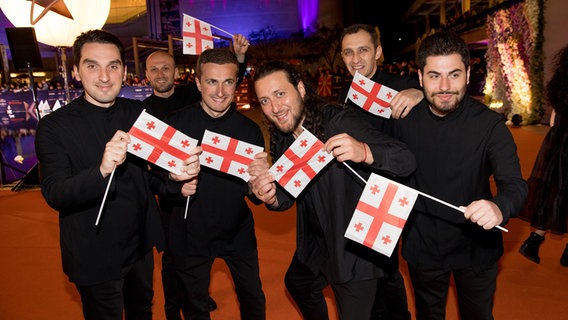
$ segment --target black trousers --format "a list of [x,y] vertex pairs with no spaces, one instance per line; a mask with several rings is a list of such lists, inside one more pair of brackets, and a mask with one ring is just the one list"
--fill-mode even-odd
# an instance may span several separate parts
[[[227,265],[231,273],[240,307],[240,319],[245,320],[264,320],[266,317],[266,305],[265,296],[262,289],[259,273],[258,253],[256,249],[244,255],[230,255],[218,257],[223,259]],[[186,319],[197,320],[210,319],[208,303],[209,299],[209,294],[208,290],[210,282],[210,276],[211,268],[215,258],[198,256],[175,256],[176,272],[179,280],[182,285],[184,304],[187,308],[188,314],[183,313]]]
[[186,308],[183,306],[183,302],[181,286],[177,278],[173,255],[167,247],[162,254],[162,268],[161,272],[162,278],[162,284],[165,302],[164,307],[166,318],[168,320],[181,320],[181,310],[183,309],[187,312]]
[[403,278],[399,270],[397,270],[385,275],[385,277],[379,279],[379,283],[377,287],[377,292],[375,302],[373,309],[372,320],[411,320],[411,314],[408,308],[406,289]]
[[[329,319],[327,305],[322,291],[329,283],[325,276],[321,273],[316,275],[306,266],[299,261],[295,253],[285,277],[285,284],[287,289],[301,312],[304,319],[311,320],[325,320]],[[368,279],[370,280],[352,281],[340,284],[330,284],[334,293],[339,318],[347,320],[354,319],[370,319],[378,281],[378,279]]]
[[153,253],[151,250],[144,258],[127,267],[123,268],[121,279],[106,282],[94,285],[82,285],[76,284],[77,289],[81,297],[83,309],[83,314],[86,320],[122,320],[124,310],[125,319],[148,320],[152,320],[153,278],[153,272],[154,264]]
[[451,275],[453,275],[458,298],[458,305],[460,316],[462,320],[492,320],[493,301],[496,287],[496,280],[498,272],[498,264],[496,263],[486,270],[479,272],[475,272],[470,268],[449,271],[447,270],[428,268],[417,268],[409,264],[409,272],[413,287],[416,303],[416,320],[426,319],[431,320],[436,319],[445,320],[446,301],[450,282]]

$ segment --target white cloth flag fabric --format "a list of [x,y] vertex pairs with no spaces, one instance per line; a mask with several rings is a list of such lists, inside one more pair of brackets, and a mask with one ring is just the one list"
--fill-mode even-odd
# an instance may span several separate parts
[[200,157],[200,164],[207,167],[236,176],[248,182],[250,177],[247,171],[249,165],[254,159],[254,155],[264,150],[264,148],[217,133],[205,129],[201,144],[203,151]]
[[345,237],[360,243],[378,252],[390,257],[395,247],[404,226],[418,196],[419,192],[411,188],[405,186],[373,173],[369,178],[359,202],[345,233]]
[[398,91],[377,83],[367,78],[359,73],[356,73],[351,84],[347,97],[357,105],[367,111],[373,114],[386,118],[390,118],[392,112],[390,106],[391,101],[398,92]]
[[323,143],[305,128],[302,133],[284,153],[273,165],[269,170],[273,175],[276,181],[293,196],[297,197],[317,174],[320,171],[333,159],[332,155],[322,151]]
[[209,49],[214,47],[211,25],[186,14],[183,14],[183,25],[182,29],[183,47],[183,54],[197,55],[201,54],[204,50]]
[[175,174],[180,174],[181,163],[186,159],[190,157],[189,151],[197,146],[198,141],[184,134],[151,115],[144,110],[129,131],[131,141],[128,145],[127,151],[133,154],[159,166]]

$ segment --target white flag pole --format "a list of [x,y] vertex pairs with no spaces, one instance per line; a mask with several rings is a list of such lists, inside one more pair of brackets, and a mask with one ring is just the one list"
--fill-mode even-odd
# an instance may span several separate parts
[[233,36],[234,35],[224,30],[213,25],[209,25],[214,28],[215,28],[220,31],[228,35],[232,38]]
[[187,219],[188,209],[189,204],[191,197],[192,196],[188,196],[186,202],[184,217],[184,221],[185,220]]
[[[446,202],[440,199],[434,197],[427,194],[414,189],[417,193],[432,200],[436,201],[442,204],[459,211],[463,213],[465,210],[453,205]],[[346,163],[344,162],[342,163],[349,169],[366,184],[368,183],[355,171]],[[494,227],[505,232],[508,232],[508,229],[502,227],[498,225]]]
[[95,224],[95,226],[98,226],[99,221],[105,204],[106,200],[113,178],[116,168],[116,166],[112,171],[110,175],[109,179],[103,198],[98,214]]
[[345,162],[343,162],[343,166],[344,165],[353,173],[366,185],[367,183],[368,182],[364,179],[353,169]]

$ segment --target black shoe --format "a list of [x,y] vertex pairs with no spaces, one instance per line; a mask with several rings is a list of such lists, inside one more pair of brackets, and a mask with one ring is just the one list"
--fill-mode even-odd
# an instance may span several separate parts
[[214,299],[210,296],[209,295],[208,307],[210,312],[211,312],[217,309],[217,305]]
[[520,248],[519,252],[528,259],[536,263],[540,263],[539,252],[539,248],[543,241],[544,241],[544,237],[539,235],[535,232],[531,232],[530,236],[526,239]]
[[560,260],[560,264],[563,266],[568,267],[568,244],[567,244],[564,250]]

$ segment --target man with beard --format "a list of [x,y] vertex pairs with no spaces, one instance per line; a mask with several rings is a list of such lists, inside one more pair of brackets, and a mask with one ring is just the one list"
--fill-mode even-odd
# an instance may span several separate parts
[[[510,217],[518,215],[527,194],[527,186],[522,177],[515,143],[501,116],[481,103],[466,95],[466,89],[469,79],[469,52],[466,43],[457,35],[447,32],[440,32],[425,38],[418,49],[417,60],[419,79],[423,88],[425,99],[404,118],[394,122],[394,135],[407,144],[416,157],[418,166],[410,181],[410,186],[420,191],[447,202],[459,206],[463,213],[424,197],[419,197],[406,225],[402,241],[402,255],[407,261],[415,298],[417,319],[445,319],[446,299],[451,275],[455,282],[461,319],[493,319],[492,313],[499,259],[503,253],[502,233],[493,227],[505,225]],[[492,195],[489,183],[492,175],[497,187],[497,195]]]
[[271,124],[270,152],[273,160],[278,159],[305,129],[326,143],[323,148],[336,158],[315,177],[296,200],[274,182],[274,178],[268,171],[267,153],[258,154],[249,168],[252,189],[256,196],[264,202],[270,210],[282,211],[291,207],[295,201],[297,208],[297,248],[285,277],[285,285],[305,319],[328,319],[328,310],[322,291],[329,284],[334,292],[339,319],[370,319],[378,281],[386,273],[376,259],[377,253],[368,247],[347,239],[344,235],[361,195],[363,186],[360,180],[347,167],[346,161],[363,177],[367,178],[372,170],[391,177],[408,176],[415,168],[415,159],[404,144],[380,132],[361,119],[351,110],[332,105],[316,95],[292,66],[284,62],[272,61],[257,68],[254,81],[255,91],[264,114]]

